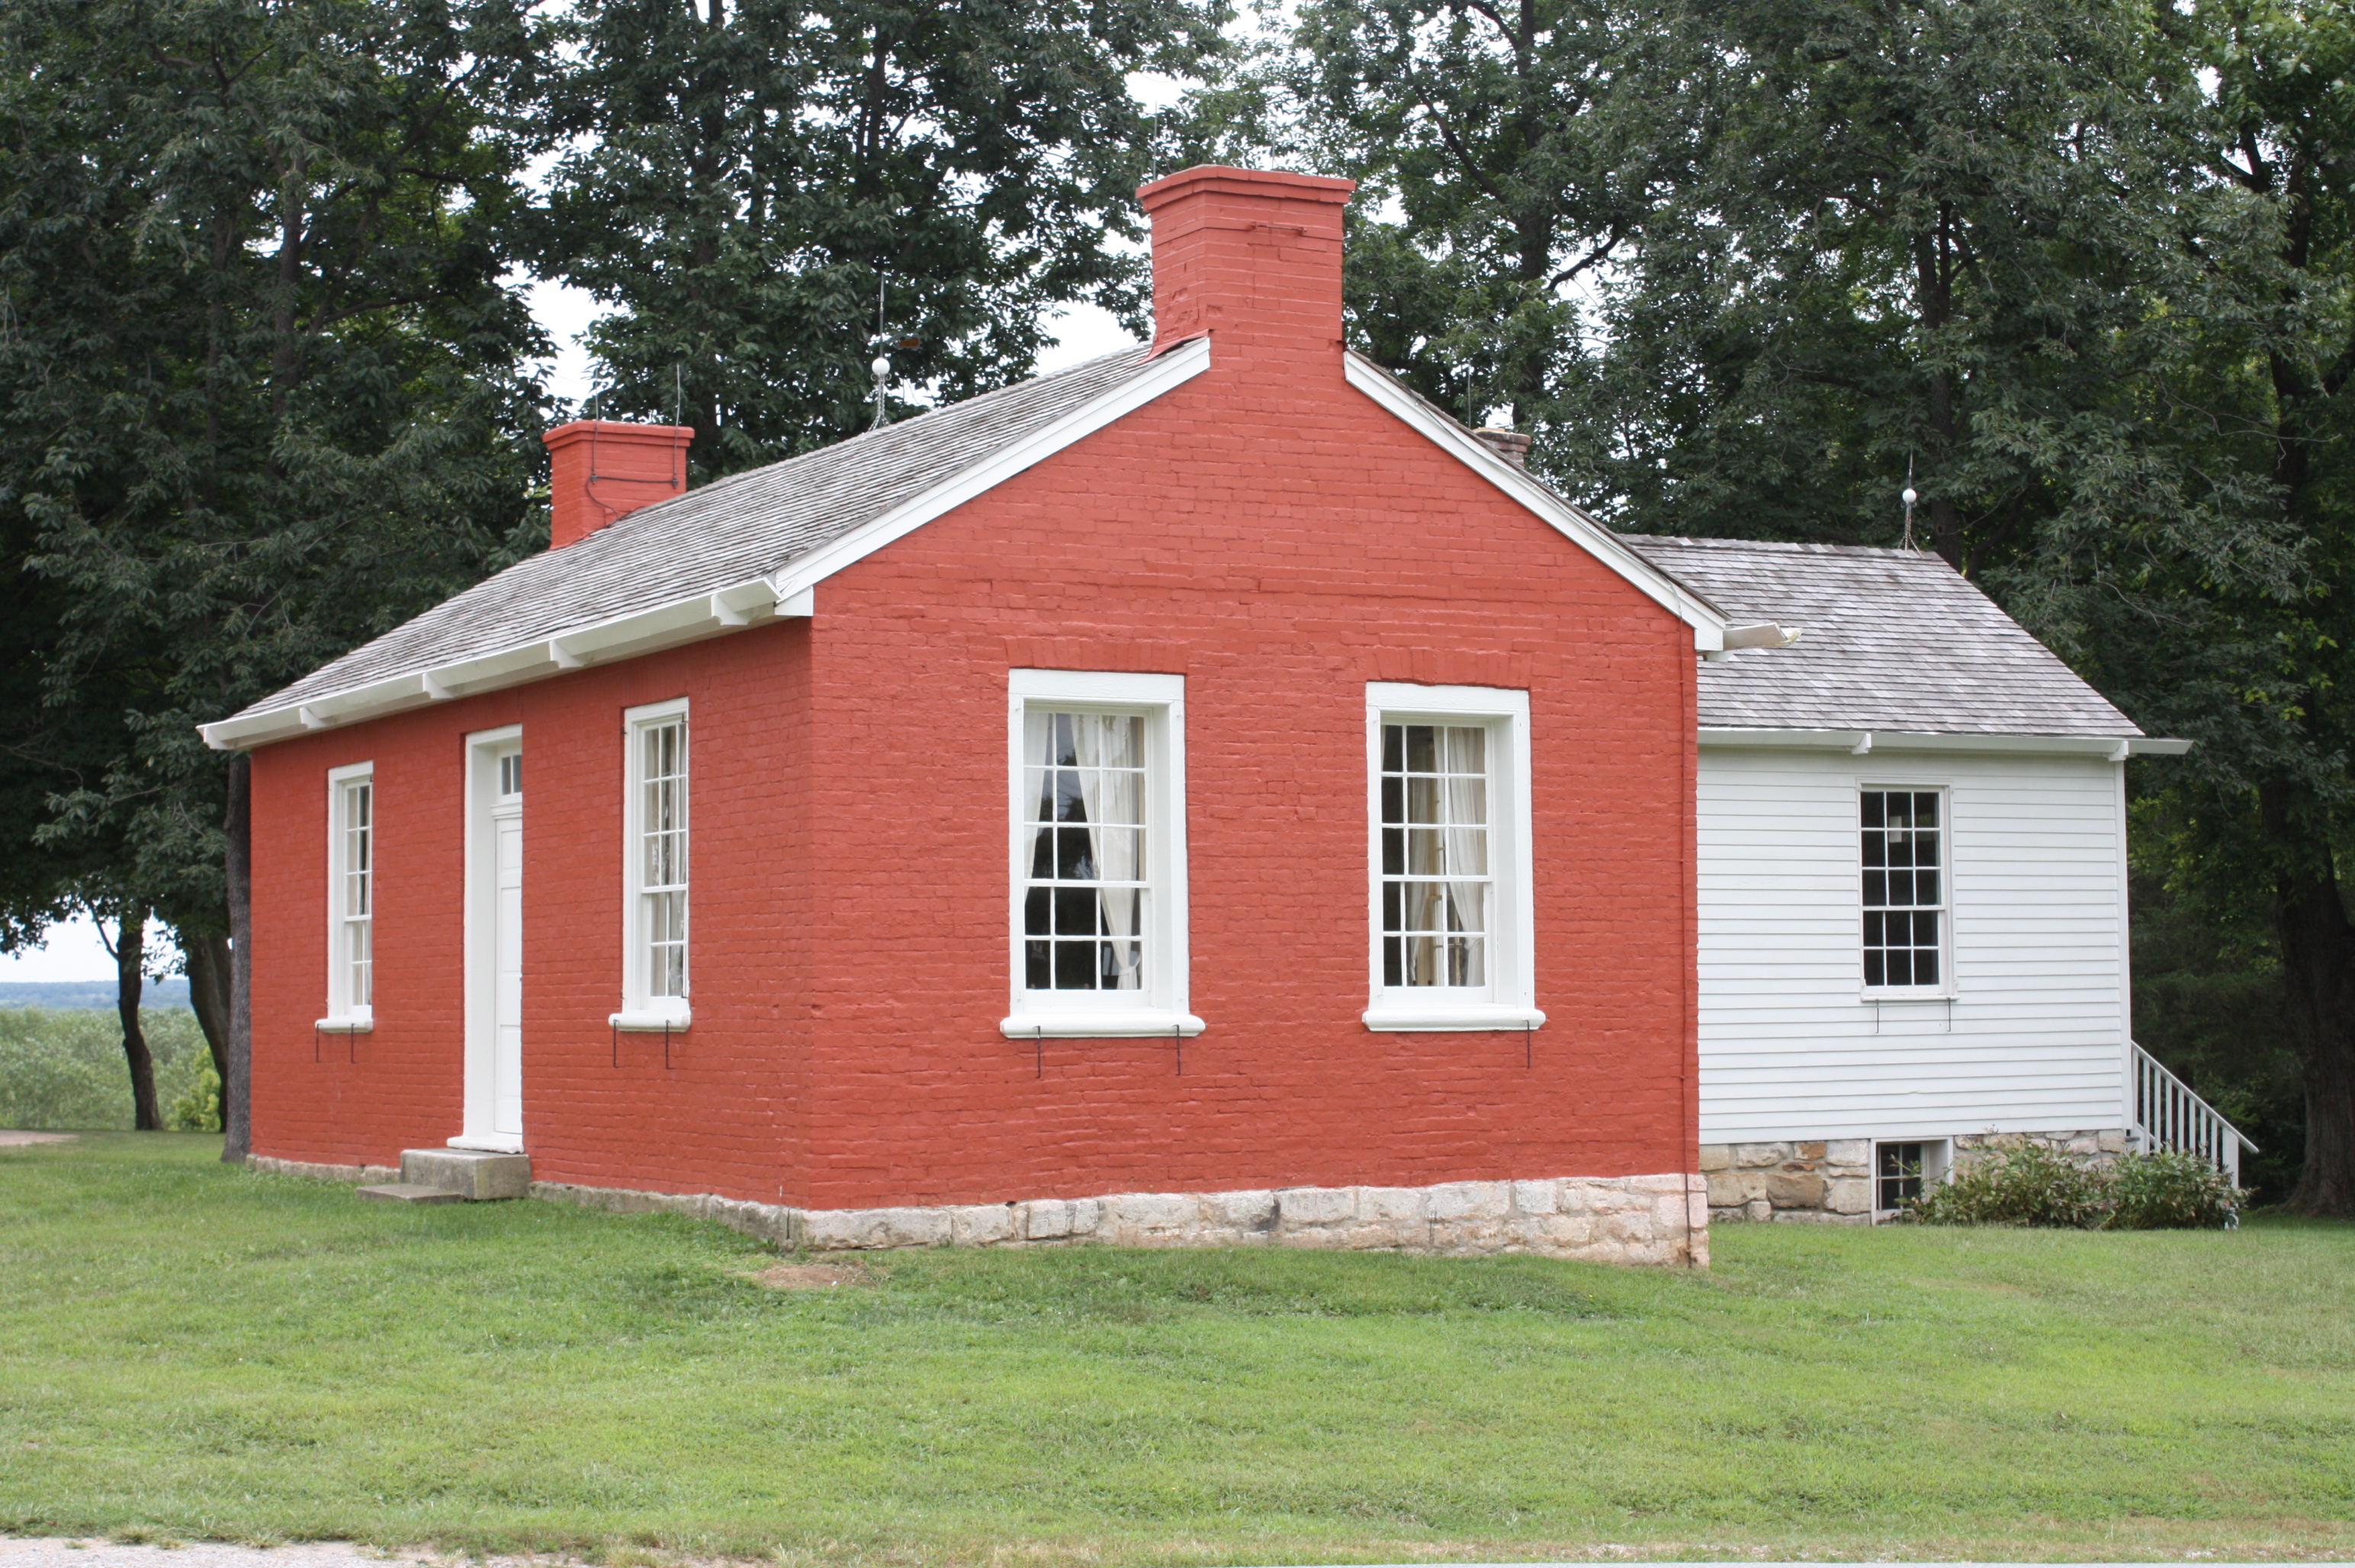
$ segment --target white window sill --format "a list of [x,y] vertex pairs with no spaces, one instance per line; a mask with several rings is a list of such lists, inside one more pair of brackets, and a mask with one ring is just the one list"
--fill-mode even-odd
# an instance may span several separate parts
[[1860,1003],[1878,1004],[1899,1002],[1944,1003],[1956,999],[1956,992],[1950,988],[1932,987],[1919,988],[1864,990],[1859,993]]
[[373,1017],[350,1015],[339,1015],[317,1019],[314,1027],[318,1032],[348,1033],[373,1032]]
[[1383,1004],[1369,1009],[1361,1016],[1366,1028],[1373,1031],[1425,1032],[1487,1030],[1524,1030],[1544,1026],[1547,1015],[1534,1008],[1502,1004],[1435,1002],[1427,1004]]
[[447,1140],[445,1147],[467,1151],[514,1154],[526,1152],[520,1136],[485,1134],[481,1135],[465,1135]]
[[1106,1009],[1098,1011],[1061,1011],[1016,1014],[1002,1019],[999,1027],[1006,1037],[1017,1039],[1058,1038],[1111,1038],[1193,1036],[1202,1033],[1207,1026],[1199,1017],[1177,1011],[1147,1009]]
[[613,1029],[625,1032],[682,1032],[687,1029],[691,1022],[691,1010],[674,1013],[634,1010],[625,1010],[609,1015],[609,1024]]

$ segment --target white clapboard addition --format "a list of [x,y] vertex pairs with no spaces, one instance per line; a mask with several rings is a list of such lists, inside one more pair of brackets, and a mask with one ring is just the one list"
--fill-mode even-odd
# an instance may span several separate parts
[[[2127,1125],[2122,1066],[2127,1037],[2120,764],[2094,756],[1847,751],[1704,744],[1698,778],[1700,1127],[1703,1143],[1838,1138],[1919,1139],[1971,1133],[2122,1128]],[[1868,992],[1861,969],[1860,791],[1886,787],[1941,791],[1948,914],[1944,982],[1911,1000]]]
[[[2187,743],[2150,739],[1943,560],[1910,549],[1631,537],[1625,541],[1737,623],[1756,624],[1774,636],[1709,656],[1698,677],[1699,1122],[1705,1156],[1715,1150],[1712,1204],[1757,1215],[1811,1208],[1854,1219],[1895,1206],[1968,1138],[2026,1134],[2083,1153],[2164,1142],[2137,1114],[2138,1092],[2185,1147],[2221,1150],[2223,1136],[2161,1094],[2132,1040],[2123,776],[2135,755],[2181,753]],[[1877,985],[1865,962],[1864,794],[1928,791],[1937,814],[1938,886],[1884,887],[1918,940],[1917,908],[1936,911],[1936,984]],[[1893,937],[1911,965],[1922,950]],[[1773,1167],[1785,1179],[1743,1177]]]

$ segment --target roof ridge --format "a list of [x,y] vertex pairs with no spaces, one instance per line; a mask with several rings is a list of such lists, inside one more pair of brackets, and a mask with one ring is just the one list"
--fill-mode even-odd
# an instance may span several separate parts
[[1934,552],[1897,546],[1867,546],[1818,541],[1759,540],[1704,536],[1684,536],[1620,532],[1618,537],[1635,544],[1686,545],[1719,548],[1902,559],[1944,562]]

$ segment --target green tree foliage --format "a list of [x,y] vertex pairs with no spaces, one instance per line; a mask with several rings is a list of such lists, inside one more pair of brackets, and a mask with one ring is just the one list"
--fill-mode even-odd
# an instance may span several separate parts
[[[218,972],[225,928],[221,825],[226,768],[193,728],[282,685],[532,548],[545,524],[529,506],[540,395],[524,371],[538,336],[504,276],[525,195],[517,175],[532,144],[506,125],[532,99],[538,38],[522,6],[500,0],[23,0],[0,10],[0,517],[24,595],[11,604],[0,690],[15,750],[0,788],[17,911],[29,912],[95,862],[109,898],[154,905]],[[37,794],[46,864],[23,848]]]
[[[2351,645],[2346,383],[2355,369],[2347,196],[2354,59],[2346,0],[2262,0],[2187,9],[2093,0],[1652,0],[1646,11],[1560,0],[1334,0],[1305,6],[1287,41],[1305,58],[1262,69],[1292,109],[1291,145],[1338,150],[1387,207],[1352,252],[1349,298],[1358,344],[1463,413],[1511,400],[1550,477],[1625,528],[1663,532],[1894,544],[1908,476],[1922,495],[1918,538],[1971,573],[2148,729],[2200,741],[2190,761],[2142,766],[2141,855],[2178,920],[2204,924],[2209,940],[2168,944],[2190,965],[2182,991],[2252,953],[2232,932],[2269,935],[2285,1031],[2302,1061],[2307,1131],[2299,1206],[2355,1213],[2355,942],[2335,872],[2351,817],[2341,649]],[[2201,1051],[2214,1089],[2261,1094],[2264,1052]]]
[[[814,6],[751,0],[587,0],[571,12],[580,61],[563,77],[552,123],[574,143],[559,165],[546,241],[546,265],[614,309],[590,338],[610,384],[597,412],[670,419],[675,407],[698,433],[689,456],[698,480],[773,461],[857,431],[872,417],[871,357],[888,347],[895,379],[957,399],[1027,376],[1057,303],[1096,298],[1139,325],[1141,268],[1106,240],[1135,237],[1133,189],[1151,170],[1154,127],[1129,93],[1126,72],[1183,65],[1216,47],[1218,9],[1183,0],[978,0],[943,5],[859,0]],[[891,330],[878,343],[879,292]]]

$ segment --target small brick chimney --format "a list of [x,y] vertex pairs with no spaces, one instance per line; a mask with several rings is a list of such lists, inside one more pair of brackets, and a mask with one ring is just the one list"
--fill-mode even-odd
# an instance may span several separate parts
[[1137,197],[1151,217],[1156,352],[1207,331],[1230,347],[1250,346],[1273,351],[1326,350],[1337,353],[1342,340],[1342,214],[1356,184],[1347,179],[1199,165],[1140,187]]
[[551,549],[571,544],[641,507],[684,492],[687,487],[687,449],[693,438],[693,428],[582,419],[560,426],[543,436],[551,456]]
[[1474,431],[1473,434],[1515,467],[1526,469],[1529,453],[1533,443],[1533,437],[1527,433],[1502,428],[1485,428]]

